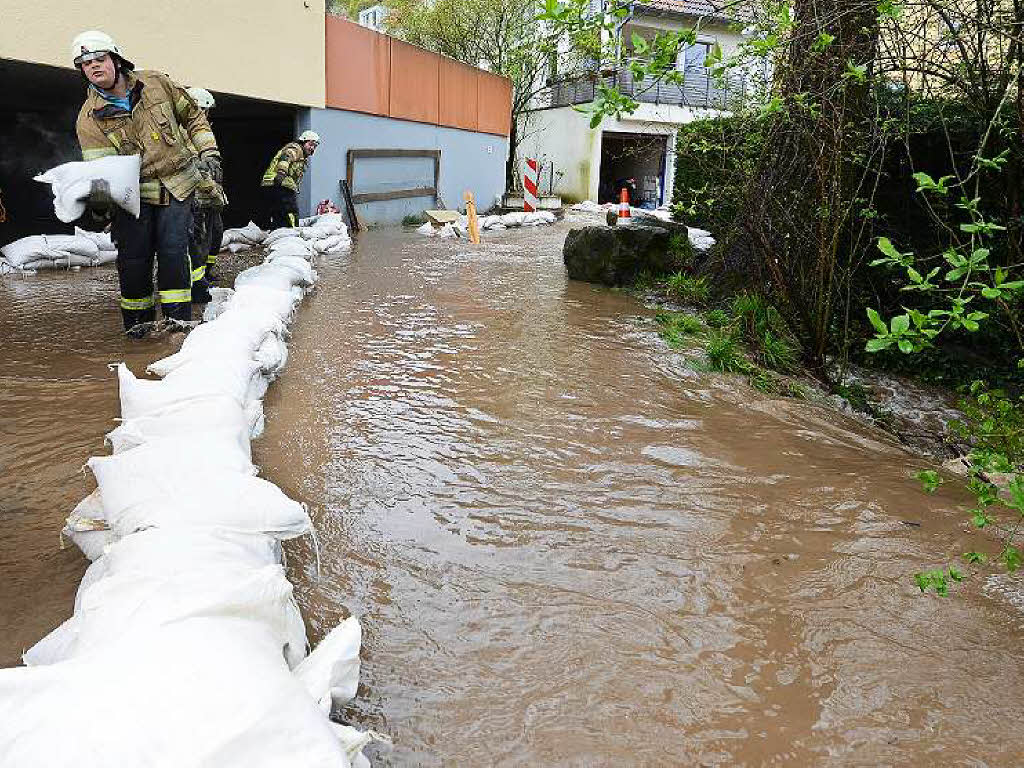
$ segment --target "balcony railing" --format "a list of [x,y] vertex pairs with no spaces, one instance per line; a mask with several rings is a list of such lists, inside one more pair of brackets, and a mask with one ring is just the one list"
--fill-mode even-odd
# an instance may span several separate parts
[[599,77],[575,79],[551,84],[540,100],[542,108],[561,107],[592,102],[598,90],[598,83],[602,82],[609,87],[616,87],[621,93],[643,103],[723,110],[728,110],[746,96],[747,86],[745,78],[738,76],[712,77],[704,67],[687,70],[683,84],[671,84],[652,78],[646,78],[642,81],[635,81],[627,68]]

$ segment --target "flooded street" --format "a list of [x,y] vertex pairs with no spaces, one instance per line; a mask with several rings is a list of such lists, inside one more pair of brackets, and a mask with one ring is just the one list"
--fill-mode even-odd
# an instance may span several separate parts
[[[698,373],[659,339],[652,313],[627,295],[567,280],[560,257],[567,224],[486,235],[482,247],[386,229],[362,233],[353,254],[320,260],[320,286],[300,307],[286,371],[266,397],[267,430],[253,449],[262,474],[308,505],[318,532],[320,573],[308,538],[288,544],[289,567],[314,643],[343,616],[357,614],[364,625],[362,683],[345,719],[391,735],[393,748],[367,748],[375,766],[793,766],[1012,766],[1024,764],[1021,613],[974,578],[947,600],[919,595],[910,574],[986,544],[963,530],[962,494],[948,489],[927,497],[909,477],[925,465],[882,434],[810,403],[766,398],[735,378]],[[119,335],[115,272],[103,270],[0,280],[0,569],[0,663],[17,664],[20,653],[68,615],[86,561],[74,546],[58,547],[62,520],[91,487],[79,470],[118,415],[115,380],[105,364],[125,359],[136,372],[173,348],[172,340],[131,342]]]

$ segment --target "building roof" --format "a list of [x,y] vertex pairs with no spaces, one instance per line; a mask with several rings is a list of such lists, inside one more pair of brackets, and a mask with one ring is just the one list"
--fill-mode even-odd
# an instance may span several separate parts
[[659,11],[689,16],[702,17],[726,21],[741,21],[747,18],[749,14],[743,6],[742,0],[638,0],[637,5]]

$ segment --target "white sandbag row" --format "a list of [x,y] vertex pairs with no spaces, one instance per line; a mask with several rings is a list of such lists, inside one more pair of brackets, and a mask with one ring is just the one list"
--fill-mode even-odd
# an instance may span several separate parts
[[[553,224],[557,218],[554,213],[547,211],[538,211],[534,212],[514,212],[502,215],[493,215],[483,216],[478,219],[480,231],[499,231],[522,226],[526,227]],[[420,226],[416,231],[422,235],[444,239],[456,237],[463,238],[468,237],[468,218],[461,215],[456,221],[436,227],[429,222]]]
[[315,768],[369,766],[360,750],[377,735],[330,722],[329,712],[354,697],[358,683],[361,630],[355,617],[344,621],[309,655],[304,625],[281,561],[281,541],[313,532],[306,508],[257,475],[249,440],[262,429],[262,396],[287,359],[287,327],[295,307],[317,278],[309,258],[271,250],[265,262],[240,274],[233,289],[216,289],[207,311],[213,317],[188,334],[178,352],[147,367],[162,380],[137,378],[124,364],[117,366],[122,422],[106,436],[113,453],[86,462],[98,488],[74,509],[63,532],[93,561],[79,587],[73,616],[25,653],[25,667],[0,672],[0,750],[5,768],[132,766],[291,766]]
[[16,272],[30,273],[42,269],[50,269],[99,266],[117,261],[117,250],[108,233],[96,233],[76,228],[74,235],[36,235],[22,238],[0,248],[0,274],[10,274]]

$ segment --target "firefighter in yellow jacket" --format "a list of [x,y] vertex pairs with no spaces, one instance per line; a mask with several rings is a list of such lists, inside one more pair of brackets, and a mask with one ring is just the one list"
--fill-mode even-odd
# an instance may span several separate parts
[[263,177],[264,202],[268,215],[265,221],[265,227],[272,230],[281,227],[293,227],[298,225],[297,193],[306,169],[308,159],[313,155],[320,143],[320,135],[308,129],[302,133],[296,141],[289,142],[275,154]]
[[161,72],[137,71],[110,36],[96,30],[78,34],[72,45],[72,60],[90,85],[75,127],[85,161],[111,155],[141,155],[141,213],[137,219],[110,204],[109,191],[102,182],[94,182],[87,203],[95,217],[113,216],[112,237],[118,247],[118,269],[121,294],[120,303],[125,330],[131,331],[137,324],[155,319],[156,313],[152,284],[153,258],[157,257],[157,294],[164,318],[191,320],[191,268],[189,254],[193,196],[201,180],[201,169],[215,176],[220,174],[220,153],[206,116],[184,89]]
[[[208,288],[213,282],[217,255],[221,248],[224,231],[222,213],[228,203],[223,187],[223,175],[214,176],[201,168],[201,181],[197,188],[193,208],[193,234],[190,246],[192,262],[192,299],[194,303],[208,303],[212,298]],[[186,91],[209,119],[209,113],[216,103],[212,94],[202,87],[189,87]]]

